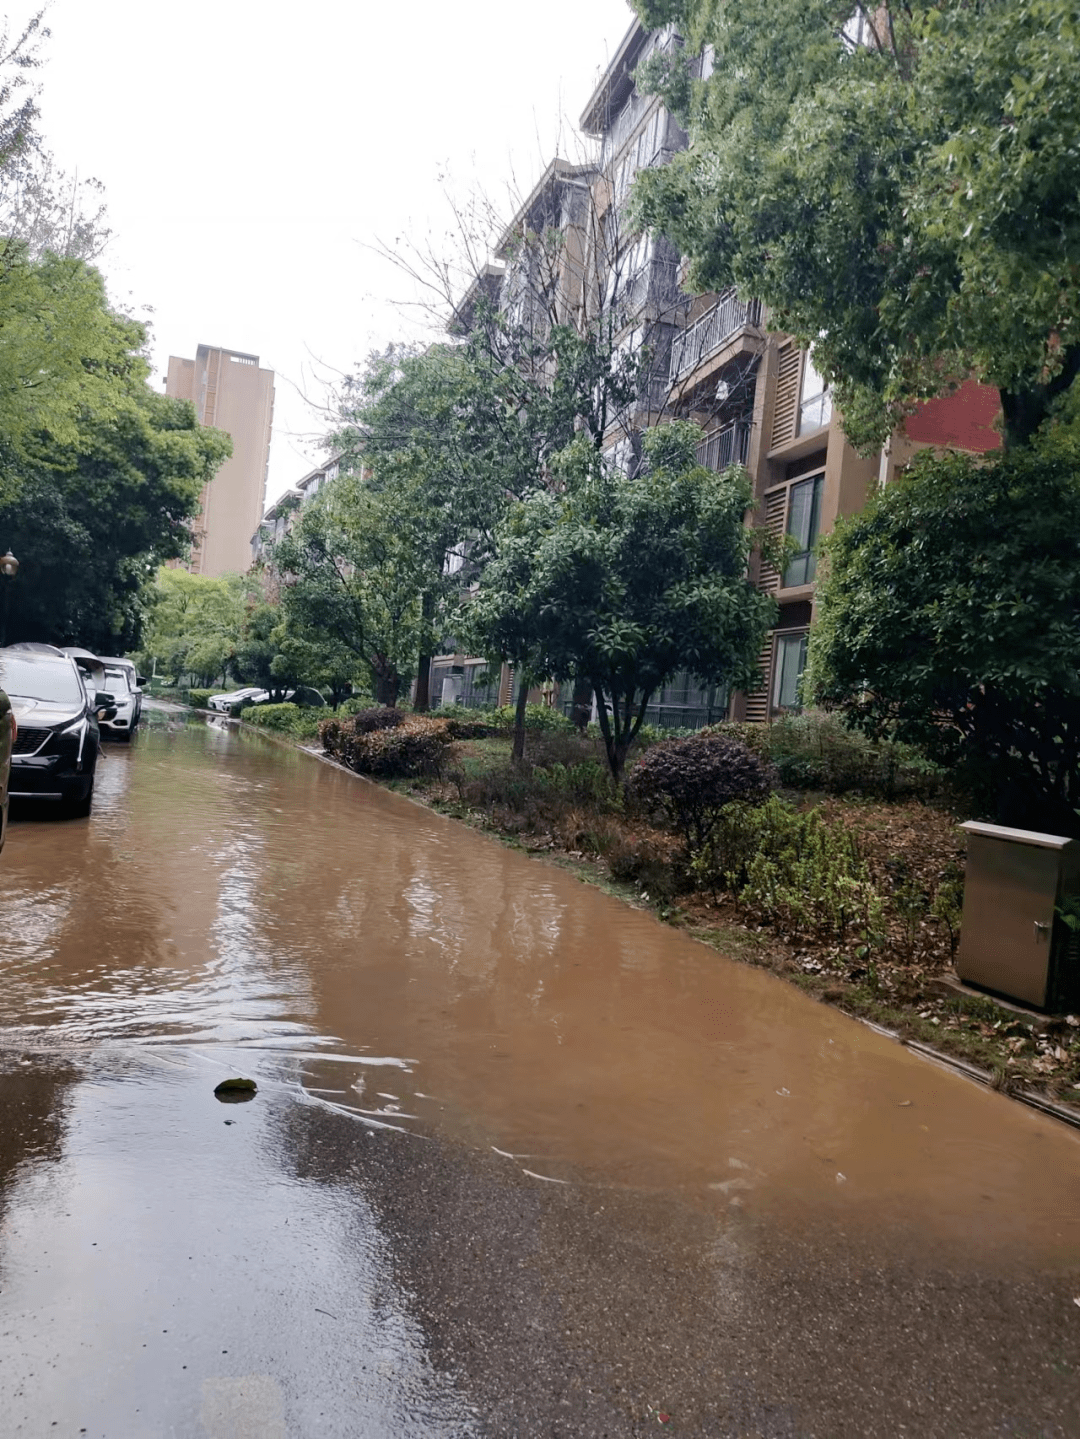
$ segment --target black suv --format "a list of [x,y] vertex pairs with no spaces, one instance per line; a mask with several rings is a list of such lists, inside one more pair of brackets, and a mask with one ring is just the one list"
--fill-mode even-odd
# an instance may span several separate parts
[[98,712],[107,713],[112,697],[99,691],[89,695],[74,660],[49,646],[0,648],[0,687],[7,693],[18,728],[11,760],[10,797],[58,801],[69,815],[89,815],[92,803],[95,771],[100,743]]

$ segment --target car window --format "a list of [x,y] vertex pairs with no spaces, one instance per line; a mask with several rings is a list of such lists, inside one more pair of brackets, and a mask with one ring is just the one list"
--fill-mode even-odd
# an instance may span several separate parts
[[106,682],[105,687],[107,692],[118,693],[127,693],[129,688],[127,671],[116,668],[106,668],[105,675]]
[[78,706],[84,703],[84,690],[73,665],[63,661],[34,662],[4,654],[0,659],[0,686],[10,695]]

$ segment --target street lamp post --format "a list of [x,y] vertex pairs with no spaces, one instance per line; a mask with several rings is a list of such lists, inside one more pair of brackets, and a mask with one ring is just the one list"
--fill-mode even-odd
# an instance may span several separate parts
[[8,550],[0,559],[0,574],[3,578],[3,601],[0,610],[0,647],[6,646],[9,606],[9,600],[11,584],[19,571],[19,560]]

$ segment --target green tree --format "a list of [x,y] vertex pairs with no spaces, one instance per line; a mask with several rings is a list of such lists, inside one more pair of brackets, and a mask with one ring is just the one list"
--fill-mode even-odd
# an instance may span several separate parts
[[850,723],[873,737],[890,736],[909,742],[940,763],[960,766],[985,811],[1005,822],[1080,834],[1080,491],[1074,462],[1016,450],[981,463],[966,455],[920,455],[909,472],[874,497],[862,513],[841,523],[827,542],[805,686],[816,702],[839,708]]
[[[849,436],[866,445],[880,443],[910,404],[971,373],[1001,390],[1007,445],[1027,445],[1080,370],[1080,198],[1074,140],[1080,129],[1080,14],[1069,0],[888,0],[880,4],[824,0],[635,0],[647,26],[676,22],[688,47],[649,62],[639,81],[667,95],[689,125],[690,147],[664,168],[644,171],[635,184],[639,214],[691,256],[691,283],[705,291],[734,285],[768,303],[772,324],[815,346],[815,362],[834,386]],[[688,65],[708,45],[714,68],[705,82],[691,79]]]
[[83,261],[47,253],[33,261],[24,242],[0,241],[0,330],[5,342],[0,348],[0,435],[4,448],[0,465],[0,501],[15,498],[28,469],[57,464],[57,451],[77,451],[90,428],[117,420],[140,385],[144,390],[149,367],[142,349],[146,341],[145,327],[110,308],[100,274]]
[[348,382],[340,406],[344,425],[332,442],[357,473],[364,472],[364,488],[395,514],[400,534],[415,562],[420,606],[416,708],[427,709],[430,659],[445,632],[447,607],[460,588],[460,572],[450,568],[448,556],[470,550],[470,569],[483,561],[491,525],[504,507],[509,485],[522,484],[529,461],[524,444],[524,426],[515,422],[497,392],[496,376],[470,346],[441,344],[414,353],[397,346],[371,358],[363,371]]
[[280,682],[281,676],[295,676],[295,681],[329,693],[331,706],[338,706],[352,693],[357,675],[362,667],[355,654],[327,633],[310,631],[298,633],[294,625],[282,614],[272,636],[276,652],[270,669],[276,681]]
[[424,568],[411,547],[409,530],[393,507],[367,487],[359,476],[347,472],[324,488],[314,501],[304,507],[293,530],[275,547],[272,562],[281,579],[281,608],[291,634],[314,645],[330,645],[353,656],[352,670],[362,668],[371,675],[378,702],[395,706],[405,674],[416,654],[421,625],[420,602]]
[[186,675],[192,675],[202,687],[223,680],[234,659],[244,620],[244,590],[239,575],[214,578],[193,574],[181,569],[163,568],[158,572],[150,598],[148,617],[140,653],[146,672],[155,666],[180,680]]
[[614,357],[612,340],[597,326],[580,336],[568,324],[535,329],[480,301],[472,311],[467,335],[414,353],[396,347],[372,359],[346,386],[341,402],[342,427],[331,442],[366,476],[367,487],[394,510],[418,565],[421,610],[416,708],[427,708],[430,657],[446,636],[449,615],[465,577],[474,578],[492,554],[494,528],[510,503],[547,483],[550,463],[580,428],[585,428],[599,448],[614,410],[632,397],[636,357]]
[[286,690],[301,682],[281,651],[280,642],[283,618],[280,606],[267,601],[255,582],[242,581],[244,596],[243,616],[230,666],[237,680],[244,685],[256,685],[268,691],[273,702],[281,702]]
[[192,405],[151,392],[141,380],[122,388],[118,379],[112,404],[104,414],[83,415],[70,445],[50,445],[49,462],[22,469],[22,484],[16,496],[0,507],[0,538],[20,559],[19,577],[11,586],[8,640],[29,639],[63,644],[77,643],[106,652],[121,652],[138,647],[147,596],[160,562],[183,556],[190,541],[189,520],[197,509],[200,492],[232,449],[228,435],[197,425]]
[[610,770],[618,778],[652,695],[678,671],[688,667],[708,682],[751,687],[764,637],[776,618],[776,602],[756,589],[745,575],[754,535],[743,522],[752,497],[746,474],[732,469],[719,476],[696,463],[697,426],[672,423],[649,431],[645,438],[646,466],[631,478],[608,466],[584,436],[574,441],[560,458],[558,489],[536,492],[513,509],[498,535],[498,555],[487,568],[480,593],[463,610],[461,621],[486,653],[518,660],[534,672],[567,681],[586,674],[594,692]]

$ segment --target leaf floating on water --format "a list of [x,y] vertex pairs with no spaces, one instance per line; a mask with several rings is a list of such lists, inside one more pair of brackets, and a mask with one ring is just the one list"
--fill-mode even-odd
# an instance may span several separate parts
[[223,1080],[215,1086],[214,1094],[219,1096],[226,1094],[254,1094],[257,1090],[257,1085],[255,1081],[249,1078],[239,1077],[233,1077]]
[[912,1107],[914,1101],[907,1100],[899,1102],[898,1107]]

